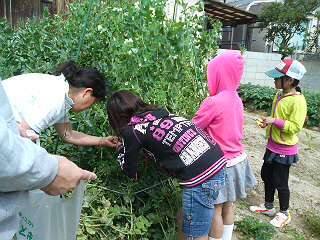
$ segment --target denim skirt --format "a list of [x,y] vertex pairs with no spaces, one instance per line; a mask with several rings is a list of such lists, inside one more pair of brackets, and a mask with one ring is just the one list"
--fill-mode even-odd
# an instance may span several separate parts
[[219,190],[223,188],[225,184],[225,169],[222,169],[215,175],[209,179],[205,182],[195,187],[190,188],[186,187],[183,188],[183,231],[186,237],[197,237],[208,236],[211,226],[212,219],[214,215],[214,207],[215,201],[219,194]]

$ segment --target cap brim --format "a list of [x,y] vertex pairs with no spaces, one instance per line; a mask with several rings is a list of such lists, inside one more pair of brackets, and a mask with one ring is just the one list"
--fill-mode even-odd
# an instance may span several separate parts
[[266,75],[271,78],[277,78],[281,77],[286,75],[280,72],[275,69],[271,69],[271,70],[265,72]]

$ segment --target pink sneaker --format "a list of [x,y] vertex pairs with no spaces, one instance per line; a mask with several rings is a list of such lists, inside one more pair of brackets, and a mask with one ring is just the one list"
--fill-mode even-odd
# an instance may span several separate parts
[[275,227],[279,228],[283,227],[291,222],[291,216],[289,212],[288,211],[288,216],[283,213],[279,212],[280,213],[277,213],[275,217],[270,221],[270,225],[271,224]]

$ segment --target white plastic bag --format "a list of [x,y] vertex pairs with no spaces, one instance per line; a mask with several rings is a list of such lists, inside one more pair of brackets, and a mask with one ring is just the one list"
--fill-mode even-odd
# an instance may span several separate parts
[[65,198],[64,196],[50,196],[39,190],[30,191],[30,201],[24,210],[19,213],[21,219],[18,232],[17,233],[17,240],[75,240],[80,218],[81,210],[84,196],[85,184],[82,181],[69,198]]

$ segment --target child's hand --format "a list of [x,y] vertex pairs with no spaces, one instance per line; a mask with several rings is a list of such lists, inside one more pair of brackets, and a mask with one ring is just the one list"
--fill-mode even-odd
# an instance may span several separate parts
[[256,122],[258,126],[258,127],[263,128],[265,128],[267,125],[263,119],[264,118],[260,118],[256,120]]
[[273,124],[275,122],[275,118],[269,117],[262,117],[256,120],[257,125],[261,128],[264,128],[271,124]]
[[145,150],[143,150],[144,155],[143,153],[144,168],[147,169],[148,166],[150,161],[154,159],[154,158],[150,153]]
[[275,122],[275,118],[269,117],[262,117],[264,123],[268,125],[273,124]]

